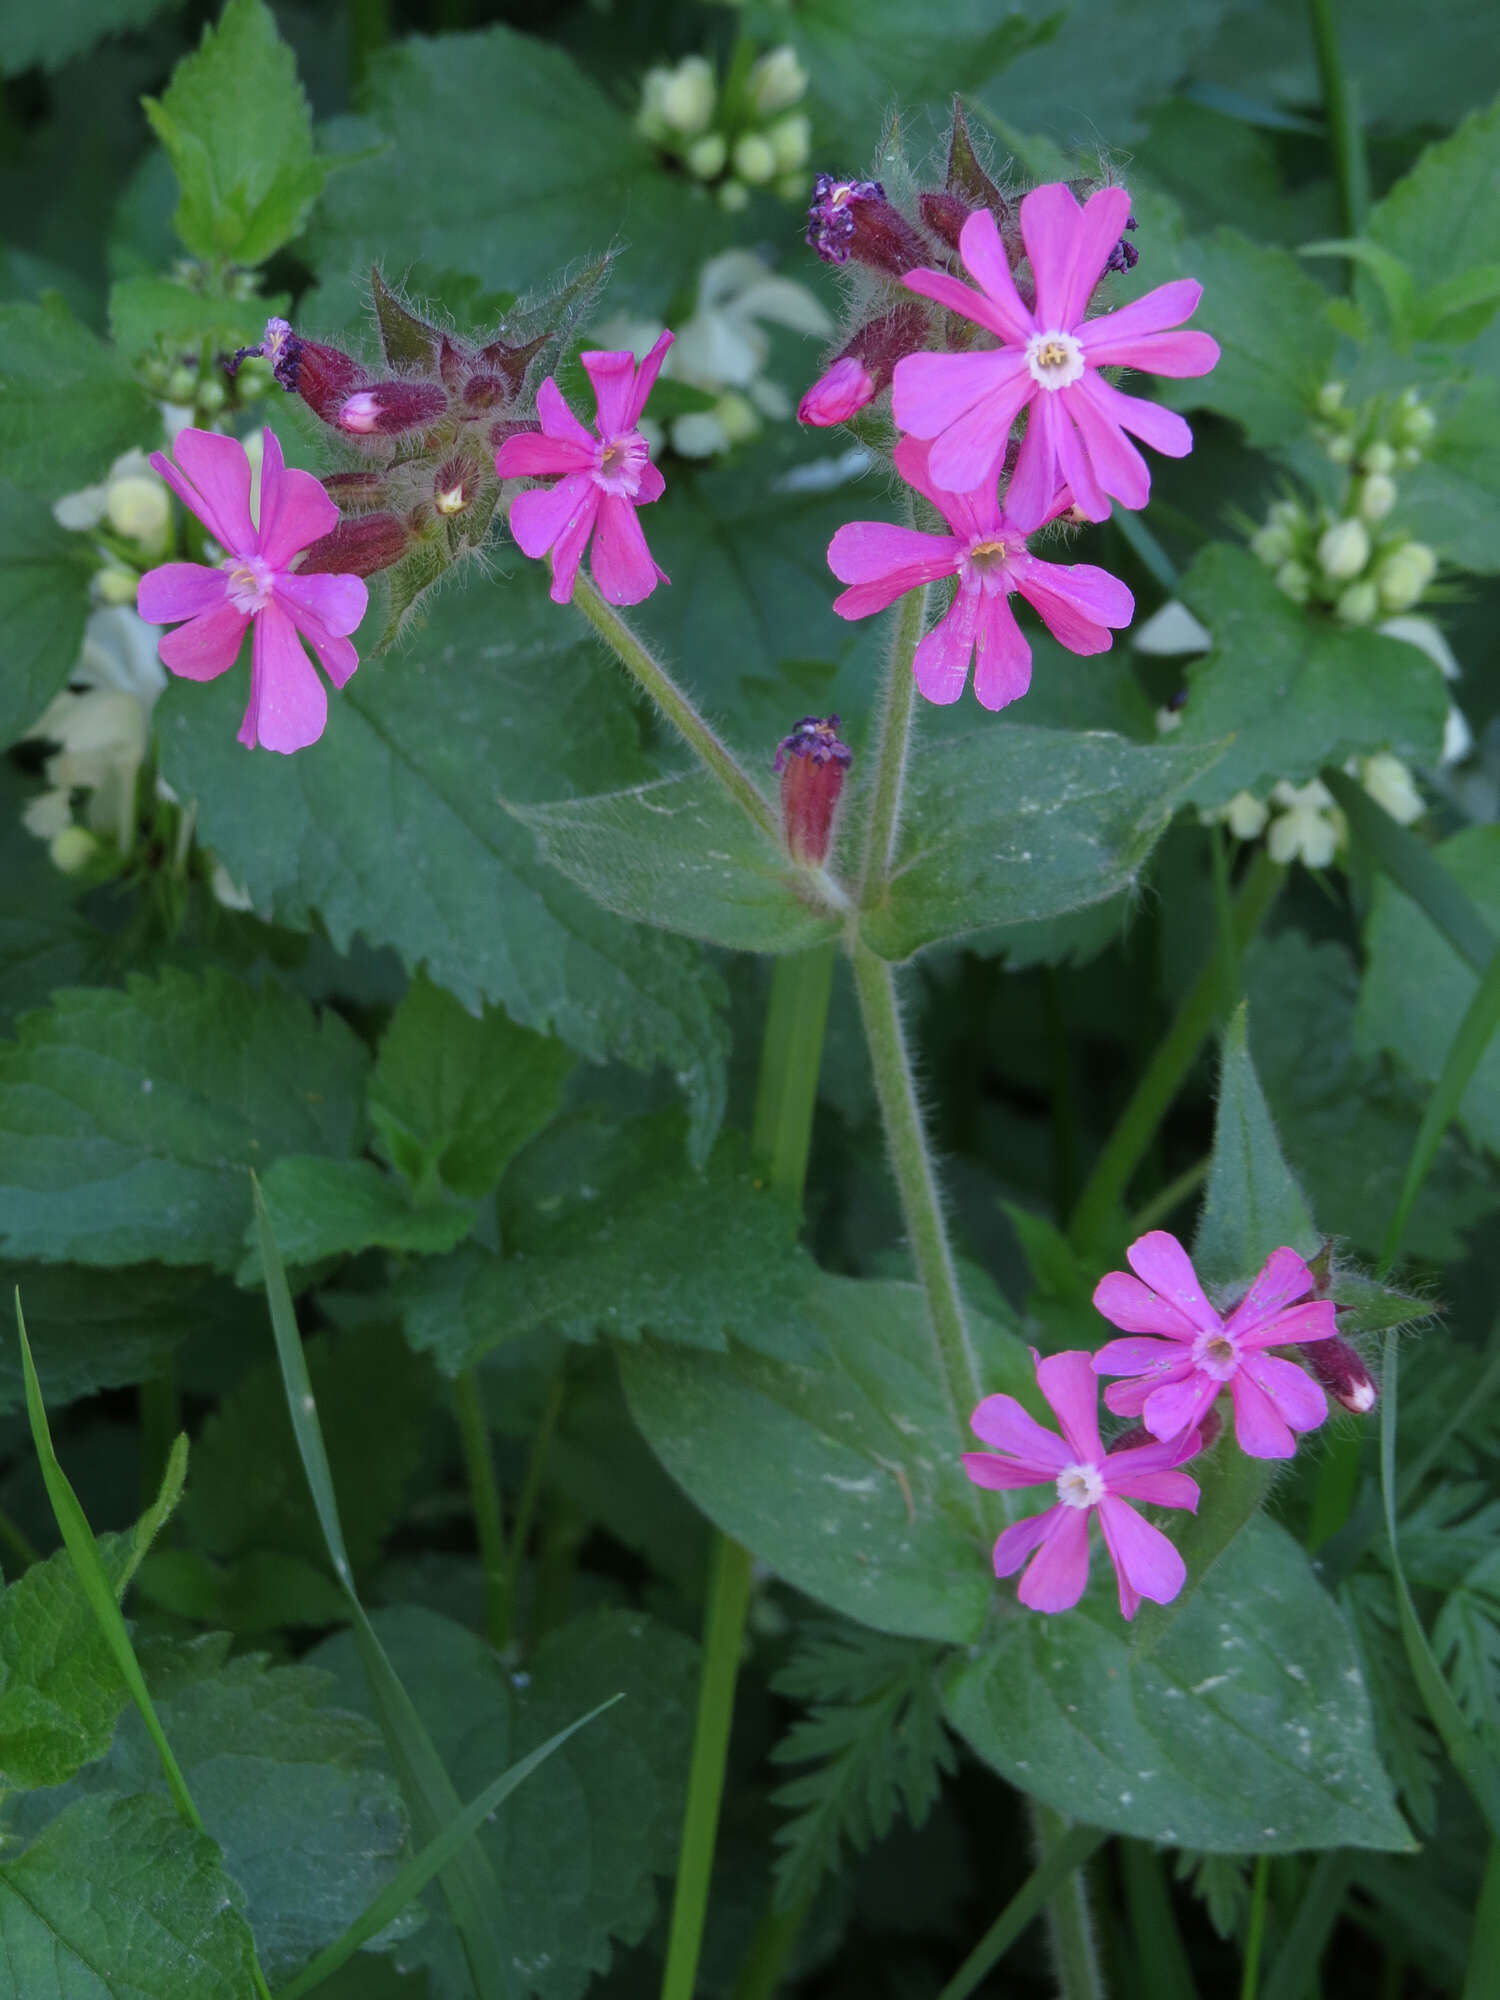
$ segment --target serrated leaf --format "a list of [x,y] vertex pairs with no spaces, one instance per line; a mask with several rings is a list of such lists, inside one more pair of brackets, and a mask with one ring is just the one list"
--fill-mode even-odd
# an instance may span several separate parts
[[122,354],[135,361],[163,345],[177,353],[196,351],[206,340],[217,350],[231,350],[260,343],[268,316],[286,309],[287,298],[233,298],[197,290],[164,277],[139,275],[118,279],[110,290],[108,309],[111,337]]
[[1484,576],[1500,571],[1500,386],[1488,372],[1476,372],[1462,387],[1455,401],[1439,407],[1439,428],[1416,466],[1403,471],[1394,522],[1411,530],[1449,562]]
[[[552,1327],[575,1341],[602,1333],[633,1342],[644,1337],[723,1353],[732,1339],[790,1362],[817,1355],[817,1343],[789,1309],[812,1273],[812,1261],[796,1242],[796,1207],[748,1170],[736,1143],[722,1141],[701,1173],[683,1168],[678,1159],[666,1174],[650,1174],[642,1161],[638,1186],[619,1194],[594,1192],[552,1228],[531,1234],[521,1254],[500,1257],[470,1245],[448,1259],[425,1261],[397,1287],[409,1338],[451,1375],[472,1365],[497,1345]],[[681,1245],[691,1242],[695,1255],[684,1259]]]
[[166,1800],[143,1796],[78,1800],[17,1857],[0,1865],[0,1991],[9,2000],[133,2000],[216,2000],[253,1991],[254,1951],[239,1889],[224,1872],[216,1843],[185,1825]]
[[424,1199],[441,1187],[475,1201],[493,1188],[514,1155],[554,1118],[575,1057],[559,1042],[516,1025],[500,1008],[488,1008],[476,1015],[431,981],[419,975],[399,1005],[380,1043],[369,1093],[369,1111],[381,1151]]
[[[611,1960],[611,1938],[637,1943],[657,1911],[653,1877],[671,1872],[680,1835],[696,1685],[696,1648],[691,1641],[640,1613],[605,1610],[548,1633],[527,1660],[525,1674],[512,1674],[480,1637],[424,1609],[401,1607],[376,1613],[372,1622],[461,1792],[470,1792],[475,1773],[499,1771],[600,1701],[623,1691],[625,1698],[561,1748],[502,1806],[479,1840],[506,1892],[494,1920],[518,1989],[554,2000],[574,2000]],[[317,1649],[312,1660],[338,1675],[341,1700],[361,1709],[367,1705],[352,1640],[342,1636]],[[441,1950],[446,1924],[435,1918],[396,1952],[398,1964],[417,1964]]]
[[248,1170],[287,1152],[350,1153],[359,1131],[366,1052],[337,1016],[316,1017],[306,1003],[269,985],[254,989],[213,970],[198,978],[170,969],[155,980],[133,975],[123,991],[79,990],[58,994],[50,1010],[26,1018],[15,1041],[0,1045],[0,1242],[11,1256],[99,1265],[143,1261],[235,1268],[249,1206]]
[[[7,658],[0,680],[0,743],[11,744],[31,730],[78,660],[91,607],[89,585],[92,563],[80,539],[60,528],[35,496],[0,480],[0,612],[7,638]],[[5,391],[0,385],[0,411]]]
[[[1419,296],[1476,265],[1500,264],[1500,215],[1495,200],[1495,180],[1500,171],[1500,103],[1473,112],[1453,134],[1427,147],[1414,166],[1371,211],[1364,226],[1367,237],[1400,259],[1412,273]],[[1481,321],[1461,331],[1469,339],[1483,326]]]
[[256,266],[301,232],[332,163],[314,155],[310,109],[300,83],[294,53],[279,37],[274,16],[262,0],[228,0],[216,26],[205,27],[199,47],[178,64],[161,99],[144,99],[147,117],[171,160],[182,193],[173,222],[184,245],[198,257]]
[[1274,1250],[1287,1245],[1307,1258],[1315,1254],[1321,1242],[1304,1198],[1283,1157],[1248,1049],[1246,1007],[1241,1003],[1223,1036],[1214,1140],[1205,1195],[1193,1251],[1195,1268],[1204,1284],[1219,1285],[1251,1280]]
[[1418,649],[1367,630],[1343,628],[1322,613],[1296,605],[1278,589],[1270,575],[1247,551],[1216,543],[1202,553],[1182,581],[1181,597],[1215,637],[1212,653],[1188,667],[1189,697],[1174,743],[1209,745],[1234,737],[1224,753],[1191,788],[1191,798],[1202,806],[1221,806],[1242,789],[1264,796],[1278,779],[1305,784],[1326,764],[1341,765],[1349,755],[1389,750],[1401,758],[1429,767],[1438,759],[1449,698],[1440,669]]
[[181,0],[53,0],[49,5],[8,10],[0,27],[0,74],[12,77],[36,65],[49,73],[89,51],[100,39],[143,27],[161,12],[181,6]]
[[[783,1303],[788,1321],[805,1322],[826,1344],[827,1359],[814,1364],[783,1364],[739,1346],[723,1357],[652,1343],[619,1349],[620,1372],[634,1418],[664,1466],[710,1519],[795,1587],[864,1624],[892,1633],[967,1643],[978,1636],[994,1596],[982,1515],[958,1456],[966,1445],[938,1384],[934,1345],[921,1293],[915,1286],[817,1275]],[[1001,1328],[970,1315],[988,1388],[1034,1394],[1034,1377],[1022,1343]]]
[[[314,1155],[285,1155],[274,1162],[261,1179],[266,1203],[286,1264],[304,1268],[330,1257],[353,1255],[374,1247],[404,1253],[434,1254],[453,1249],[472,1229],[476,1213],[471,1205],[448,1199],[418,1205],[407,1186],[366,1159],[336,1160]],[[256,1287],[262,1278],[253,1220],[245,1224],[246,1251],[237,1273],[237,1282],[246,1287]]]
[[[133,446],[148,446],[160,433],[160,416],[119,355],[73,316],[60,297],[51,293],[43,304],[0,305],[0,459],[7,481],[47,500],[102,479],[112,461]],[[16,497],[15,527],[24,525]]]
[[952,740],[919,745],[911,760],[900,842],[886,894],[862,919],[862,933],[873,950],[890,959],[904,959],[928,943],[994,925],[1036,921],[1103,900],[1132,882],[1184,791],[1198,782],[1220,753],[1217,745],[1184,751],[1134,745],[1109,733],[1053,731],[1002,722]]
[[945,1714],[978,1755],[1017,1785],[1074,1818],[1144,1839],[1214,1851],[1267,1852],[1345,1846],[1407,1851],[1412,1847],[1378,1756],[1357,1657],[1341,1613],[1318,1584],[1306,1554],[1283,1530],[1260,1518],[1238,1537],[1152,1651],[1133,1651],[1109,1591],[1062,1618],[1016,1611],[1004,1616],[977,1659],[956,1664],[945,1685]]
[[536,835],[539,853],[604,906],[634,920],[738,950],[778,953],[805,949],[837,934],[841,922],[779,845],[773,844],[706,773],[696,772],[609,795],[514,810],[516,817]]
[[421,965],[466,1007],[500,1004],[518,1025],[554,1034],[592,1060],[615,1056],[643,1069],[667,1062],[694,1106],[694,1145],[704,1153],[720,1118],[724,1090],[720,979],[694,946],[623,923],[537,860],[531,837],[502,805],[631,783],[649,776],[630,693],[533,574],[521,573],[448,595],[405,656],[368,659],[331,709],[329,728],[317,748],[294,759],[247,758],[233,739],[243,690],[227,683],[170,687],[158,710],[164,771],[181,796],[198,799],[200,833],[262,911],[295,928],[319,918],[342,951],[356,934],[395,948],[414,972]]

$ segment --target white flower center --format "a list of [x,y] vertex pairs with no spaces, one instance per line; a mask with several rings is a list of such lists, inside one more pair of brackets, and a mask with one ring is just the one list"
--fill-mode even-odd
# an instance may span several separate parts
[[1031,375],[1040,386],[1053,391],[1067,387],[1079,380],[1086,367],[1084,354],[1080,344],[1072,334],[1059,330],[1037,332],[1026,344],[1025,357]]
[[1058,1475],[1056,1486],[1059,1501],[1062,1505],[1077,1509],[1084,1509],[1098,1505],[1104,1496],[1105,1489],[1100,1468],[1093,1463],[1076,1463],[1067,1467]]
[[275,573],[269,563],[260,556],[234,558],[222,565],[228,576],[227,594],[230,602],[237,611],[252,616],[264,608],[271,598]]
[[1227,1381],[1236,1373],[1239,1363],[1238,1347],[1233,1337],[1221,1328],[1200,1333],[1194,1342],[1193,1359],[1196,1368],[1219,1381]]
[[596,483],[606,492],[633,499],[639,490],[642,475],[649,460],[649,450],[645,440],[637,430],[603,439],[597,448],[593,476]]

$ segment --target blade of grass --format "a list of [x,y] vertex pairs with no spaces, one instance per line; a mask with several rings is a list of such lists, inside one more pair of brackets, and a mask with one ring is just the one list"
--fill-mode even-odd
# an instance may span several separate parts
[[1341,1914],[1343,1902],[1354,1873],[1354,1860],[1349,1854],[1336,1850],[1322,1854],[1315,1863],[1291,1926],[1275,1958],[1262,1992],[1262,2000],[1302,2000],[1315,1983],[1320,1960]]
[[1240,2000],[1257,2000],[1259,1988],[1259,1969],[1264,1940],[1269,1892],[1270,1857],[1263,1852],[1256,1858],[1240,1989]]
[[1106,1831],[1076,1824],[1059,1840],[995,1920],[941,1992],[937,2000],[967,2000],[1013,1943],[1019,1938],[1065,1881],[1110,1837]]
[[1500,1988],[1500,1844],[1491,1841],[1480,1893],[1474,1914],[1467,1971],[1462,2000],[1489,2000]]
[[1397,1350],[1395,1334],[1387,1333],[1382,1386],[1381,1485],[1398,1614],[1407,1657],[1422,1697],[1458,1775],[1464,1780],[1495,1836],[1500,1838],[1500,1768],[1469,1727],[1439,1667],[1416,1612],[1400,1561],[1395,1505],[1395,1440],[1398,1403]]
[[1478,974],[1488,972],[1500,942],[1488,922],[1422,840],[1394,820],[1347,774],[1328,766],[1320,775],[1353,829],[1394,884],[1424,911],[1430,921]]
[[617,1694],[562,1730],[506,1770],[485,1789],[418,1854],[410,1859],[342,1936],[327,1947],[276,1995],[276,2000],[300,2000],[328,1979],[365,1943],[380,1932],[411,1903],[501,1805],[513,1790],[570,1737],[624,1697]]
[[[18,1288],[15,1307],[29,1422],[45,1486],[67,1553],[97,1622],[155,1748],[175,1807],[185,1822],[201,1834],[207,1831],[155,1710],[112,1584],[84,1511],[57,1457],[27,1336]],[[181,1495],[187,1465],[187,1438],[179,1435],[169,1453],[158,1498],[138,1529],[137,1560]],[[259,1963],[252,1959],[252,1974],[260,2000],[271,2000]]]
[[1160,1856],[1154,1848],[1138,1840],[1121,1840],[1119,1851],[1129,1922],[1133,1961],[1139,1972],[1143,1990],[1158,2000],[1198,2000],[1198,1990],[1180,1931]]
[[[315,1401],[284,1268],[258,1180],[252,1175],[256,1223],[270,1317],[294,1434],[330,1560],[349,1603],[354,1636],[389,1753],[419,1840],[427,1846],[462,1814],[462,1804],[414,1704],[394,1670],[356,1594]],[[472,1972],[479,2000],[508,2000],[515,1990],[487,1913],[498,1905],[499,1889],[487,1858],[475,1842],[461,1844],[441,1869],[439,1878]]]

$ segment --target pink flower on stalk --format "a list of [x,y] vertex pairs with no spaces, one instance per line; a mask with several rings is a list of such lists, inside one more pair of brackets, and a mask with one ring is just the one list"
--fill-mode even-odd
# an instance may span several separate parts
[[1089,1521],[1096,1513],[1116,1572],[1121,1615],[1132,1620],[1143,1596],[1163,1605],[1177,1596],[1186,1577],[1183,1559],[1169,1539],[1126,1504],[1138,1500],[1196,1512],[1200,1492],[1195,1481],[1174,1468],[1199,1450],[1200,1438],[1190,1431],[1168,1443],[1150,1443],[1105,1454],[1097,1426],[1097,1383],[1088,1353],[1075,1349],[1036,1361],[1038,1387],[1058,1418],[1061,1436],[1043,1427],[1013,1398],[1002,1393],[985,1398],[972,1414],[971,1427],[994,1451],[963,1454],[965,1472],[978,1485],[1003,1491],[1055,1483],[1057,1504],[1004,1529],[993,1548],[995,1575],[1010,1576],[1031,1557],[1017,1591],[1022,1604],[1049,1614],[1071,1608],[1084,1592],[1089,1566]]
[[1324,1391],[1295,1363],[1268,1353],[1268,1348],[1322,1341],[1335,1336],[1335,1306],[1331,1300],[1307,1299],[1316,1282],[1304,1260],[1288,1246],[1275,1249],[1245,1296],[1225,1320],[1206,1299],[1186,1251],[1171,1233],[1153,1230],[1128,1247],[1126,1254],[1135,1274],[1111,1272],[1100,1281],[1092,1300],[1104,1318],[1131,1334],[1157,1337],[1111,1340],[1092,1359],[1097,1374],[1128,1377],[1105,1390],[1105,1403],[1116,1414],[1141,1417],[1151,1434],[1163,1440],[1195,1427],[1224,1388],[1232,1396],[1237,1441],[1248,1456],[1289,1459],[1295,1452],[1294,1433],[1316,1429],[1328,1415]]
[[303,470],[286,470],[278,439],[265,429],[258,528],[250,513],[251,467],[244,446],[235,438],[193,429],[179,431],[174,443],[175,465],[159,452],[151,454],[151,465],[227,553],[217,567],[181,562],[162,564],[142,577],[137,596],[138,614],[150,623],[179,623],[159,640],[159,656],[169,671],[191,680],[212,680],[235,663],[248,626],[254,625],[250,698],[237,740],[289,754],[319,739],[327,722],[327,695],[302,645],[307,640],[334,686],[343,688],[359,662],[350,638],[367,609],[368,591],[362,578],[349,574],[299,574],[292,565],[301,553],[336,528],[340,512],[316,478]]
[[1171,457],[1190,451],[1193,434],[1182,417],[1153,403],[1124,395],[1101,376],[1100,368],[1122,364],[1160,375],[1188,377],[1208,373],[1220,357],[1216,342],[1202,331],[1172,331],[1197,308],[1202,286],[1189,279],[1170,282],[1112,313],[1086,320],[1088,302],[1120,240],[1130,214],[1130,198],[1122,187],[1101,188],[1082,209],[1067,186],[1058,182],[1035,189],[1020,204],[1021,229],[1035,284],[1036,310],[1028,310],[1017,290],[993,214],[981,208],[967,219],[959,236],[962,261],[981,289],[930,268],[910,271],[905,286],[991,331],[1001,344],[996,349],[958,354],[917,353],[900,361],[894,375],[894,418],[900,429],[934,441],[931,469],[937,485],[967,493],[996,477],[1013,424],[1023,409],[1031,410],[1006,505],[1013,518],[1029,529],[1042,521],[1061,480],[1089,519],[1106,519],[1112,496],[1131,510],[1146,505],[1150,472],[1126,431]]
[[597,395],[596,435],[591,435],[573,415],[551,376],[542,383],[537,405],[542,434],[524,433],[506,439],[495,456],[499,478],[563,475],[553,488],[523,491],[512,504],[509,523],[518,544],[529,558],[553,554],[552,600],[569,603],[583,549],[594,536],[589,566],[600,593],[616,606],[639,603],[669,579],[652,559],[635,510],[660,498],[665,483],[637,426],[673,334],[666,330],[637,369],[631,352],[585,351],[580,358]]
[[[961,694],[975,656],[974,692],[982,705],[996,711],[1025,694],[1030,684],[1031,650],[1010,608],[1009,595],[1017,591],[1032,604],[1055,639],[1079,655],[1109,650],[1112,629],[1127,626],[1134,613],[1133,595],[1123,583],[1095,565],[1056,565],[1030,555],[1020,526],[998,503],[993,477],[967,495],[944,491],[931,480],[928,444],[904,437],[894,450],[897,471],[932,502],[954,531],[945,536],[883,523],[855,522],[836,530],[827,557],[834,574],[850,587],[833,602],[839,616],[854,620],[883,610],[906,592],[943,577],[957,577],[959,587],[945,616],[917,647],[912,666],[920,692],[933,703],[950,704]],[[1053,514],[1067,500],[1054,495]]]

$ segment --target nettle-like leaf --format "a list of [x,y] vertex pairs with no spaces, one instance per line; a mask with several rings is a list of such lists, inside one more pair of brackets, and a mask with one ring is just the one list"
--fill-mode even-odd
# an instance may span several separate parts
[[343,1022],[270,985],[253,989],[215,970],[196,978],[170,969],[155,980],[134,974],[124,989],[61,992],[47,1012],[27,1016],[16,1040],[0,1047],[0,1243],[11,1256],[102,1265],[143,1261],[234,1268],[249,1207],[249,1168],[263,1168],[283,1152],[348,1156],[358,1139],[367,1054]]
[[[983,1507],[959,1462],[969,1441],[940,1389],[935,1347],[921,1292],[913,1285],[815,1275],[782,1302],[788,1324],[805,1326],[827,1349],[823,1360],[790,1365],[738,1345],[722,1357],[651,1342],[618,1349],[621,1374],[633,1417],[665,1467],[715,1525],[742,1542],[794,1587],[862,1623],[893,1634],[970,1643],[982,1629],[994,1596]],[[1034,1376],[1023,1345],[1013,1334],[976,1314],[970,1318],[987,1388],[1034,1397]]]
[[1189,698],[1174,743],[1207,745],[1233,738],[1224,752],[1189,789],[1195,804],[1221,806],[1242,789],[1264,796],[1279,779],[1307,783],[1323,765],[1386,749],[1417,764],[1432,765],[1438,758],[1450,698],[1440,668],[1417,648],[1371,631],[1342,627],[1325,614],[1294,603],[1280,591],[1266,569],[1243,549],[1213,543],[1181,581],[1181,597],[1214,636],[1214,650],[1188,668]]
[[79,1799],[19,1854],[0,1863],[0,1954],[11,1994],[30,1998],[66,1994],[69,2000],[114,2000],[127,1992],[133,2000],[219,2000],[253,1991],[253,1938],[243,1915],[243,1894],[226,1874],[215,1841],[187,1826],[166,1799],[142,1795]]
[[862,1853],[887,1835],[899,1814],[921,1827],[956,1761],[941,1719],[935,1675],[938,1653],[932,1646],[820,1621],[799,1634],[797,1649],[772,1682],[776,1692],[808,1703],[808,1710],[776,1744],[771,1756],[779,1764],[817,1766],[777,1788],[772,1800],[792,1814],[776,1829],[778,1894],[784,1907],[793,1906],[838,1866],[845,1844]]
[[447,596],[406,654],[363,660],[316,748],[293,759],[247,758],[233,739],[243,691],[232,674],[207,685],[170,687],[159,708],[164,773],[181,796],[198,799],[200,832],[261,912],[303,929],[317,916],[341,950],[357,935],[392,947],[472,1010],[498,1003],[519,1026],[555,1035],[589,1059],[620,1058],[644,1070],[665,1062],[694,1106],[694,1147],[705,1153],[722,1112],[725,1046],[719,977],[694,946],[623,922],[545,865],[507,805],[613,788],[657,775],[642,752],[633,700],[622,680],[546,595],[545,577],[522,572]]
[[46,500],[103,479],[112,460],[133,446],[148,447],[160,434],[160,416],[118,353],[73,316],[59,295],[49,294],[44,303],[0,305],[0,459],[7,481]]
[[181,192],[173,222],[184,245],[197,257],[256,266],[301,232],[333,163],[314,154],[310,108],[298,79],[295,55],[279,36],[273,14],[262,0],[229,0],[216,26],[206,27],[198,49],[179,63],[161,99],[144,99],[146,115],[170,158]]
[[[0,479],[0,612],[7,638],[7,659],[0,680],[0,744],[12,744],[30,730],[66,681],[79,656],[90,610],[89,581],[95,563],[85,540],[58,527],[36,494]],[[0,380],[0,413],[8,400],[7,384]]]
[[[325,1259],[377,1248],[398,1252],[435,1254],[451,1249],[470,1232],[476,1215],[473,1206],[450,1199],[418,1204],[406,1184],[365,1159],[335,1160],[316,1155],[286,1155],[275,1161],[261,1183],[274,1231],[288,1268],[311,1267]],[[237,1274],[239,1283],[254,1289],[261,1282],[262,1268],[254,1220],[245,1223],[246,1251]]]
[[[1494,267],[1500,277],[1500,223],[1494,199],[1494,178],[1500,170],[1500,103],[1473,112],[1453,134],[1427,147],[1414,167],[1370,212],[1363,231],[1370,242],[1402,262],[1418,295],[1430,294],[1477,267]],[[1498,298],[1489,296],[1435,331],[1439,337],[1457,341],[1475,338],[1493,316]]]
[[[555,1753],[509,1798],[478,1836],[506,1893],[493,1918],[519,1992],[542,1994],[545,2000],[575,2000],[612,1959],[612,1941],[639,1943],[657,1916],[655,1877],[671,1873],[679,1844],[696,1694],[697,1650],[692,1641],[641,1613],[603,1610],[549,1632],[515,1675],[480,1637],[425,1609],[399,1607],[374,1613],[372,1623],[462,1796],[470,1797],[492,1776],[599,1703],[621,1693],[626,1697]],[[425,1926],[396,1950],[397,1964],[439,1967],[435,1991],[455,1991],[440,1970],[451,1965],[451,1926],[435,1910]],[[312,1660],[337,1675],[340,1699],[363,1711],[369,1699],[352,1639],[343,1635],[318,1648]]]
[[911,761],[907,806],[894,866],[885,895],[861,920],[865,942],[886,958],[904,959],[926,944],[977,929],[1049,918],[1111,896],[1132,882],[1184,792],[1203,783],[1222,746],[1200,744],[1191,750],[1139,746],[1104,732],[1070,733],[1013,724],[919,746]]
[[61,4],[10,11],[0,28],[0,74],[13,77],[36,65],[51,73],[91,49],[100,39],[144,26],[156,15],[180,4],[180,0],[62,0]]
[[236,297],[199,289],[168,277],[140,274],[118,279],[110,289],[108,308],[111,338],[121,353],[135,362],[163,347],[174,353],[193,352],[209,341],[215,350],[231,352],[260,342],[268,315],[285,310],[286,298]]
[[[1472,1000],[1479,977],[1415,904],[1381,876],[1376,879],[1374,903],[1367,930],[1368,959],[1356,1017],[1356,1037],[1363,1050],[1389,1050],[1410,1071],[1425,1082],[1436,1081],[1463,1015]],[[1500,827],[1471,827],[1439,845],[1434,854],[1500,936]],[[1459,1104],[1458,1121],[1475,1142],[1500,1153],[1500,1042],[1491,1042],[1478,1064]]]
[[1287,1246],[1310,1258],[1321,1244],[1305,1200],[1284,1159],[1248,1049],[1248,1011],[1242,1003],[1223,1037],[1214,1142],[1203,1206],[1193,1252],[1195,1268],[1204,1284],[1248,1283],[1275,1249]]
[[1110,144],[1125,144],[1141,135],[1144,113],[1194,70],[1194,59],[1218,23],[1222,11],[1217,0],[1193,0],[1166,13],[1107,0],[1073,0],[1056,27],[1056,38],[1021,56],[981,97],[1001,119],[1023,120],[1028,132],[1065,136],[1105,134]]
[[[287,1979],[353,1921],[395,1873],[407,1842],[407,1818],[395,1780],[380,1767],[380,1735],[364,1717],[330,1705],[334,1678],[306,1665],[269,1667],[263,1655],[226,1659],[228,1640],[217,1637],[182,1646],[148,1648],[148,1679],[157,1713],[209,1835],[218,1842],[225,1874],[238,1888],[263,1970],[273,1983]],[[25,1800],[16,1816],[15,1831],[27,1836],[39,1834],[82,1797],[166,1793],[159,1760],[138,1714],[130,1713],[105,1755],[63,1787]]]
[[1500,567],[1500,384],[1482,360],[1452,400],[1438,406],[1439,427],[1416,467],[1403,471],[1393,521],[1407,528],[1448,561],[1479,575],[1493,575]]

